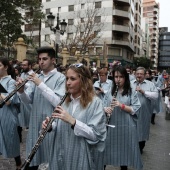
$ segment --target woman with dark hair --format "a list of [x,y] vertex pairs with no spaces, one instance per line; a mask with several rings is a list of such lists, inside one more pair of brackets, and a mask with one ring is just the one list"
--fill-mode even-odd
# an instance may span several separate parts
[[108,127],[108,135],[106,139],[106,146],[104,156],[105,157],[104,161],[105,165],[121,166],[121,170],[127,170],[128,167],[133,167],[138,170],[142,170],[142,165],[140,152],[138,143],[137,130],[136,124],[137,122],[137,112],[140,107],[140,103],[135,91],[132,91],[130,84],[129,76],[125,68],[121,66],[117,66],[113,71],[113,83],[114,83],[113,87],[112,94],[110,94],[110,99],[108,105],[105,109],[106,114],[111,114],[109,124],[111,125],[115,125],[116,128]]
[[[53,122],[52,129],[53,129],[54,137],[51,141],[51,149],[49,165],[49,169],[52,170],[97,170],[95,167],[94,156],[95,150],[104,150],[104,141],[106,137],[105,115],[103,109],[102,102],[95,94],[93,88],[92,78],[89,69],[80,63],[81,64],[75,64],[70,66],[66,72],[66,89],[69,93],[69,94],[62,106],[58,106],[54,109],[59,113],[53,113],[52,116],[56,118],[56,122]],[[43,121],[42,127],[45,128],[49,120],[48,116],[45,121]]]
[[[10,100],[5,103],[1,109],[0,107],[0,154],[1,154],[6,158],[14,158],[16,163],[16,166],[17,170],[19,170],[21,167],[20,148],[20,143],[18,134],[17,130],[18,122],[17,113],[18,113],[16,108],[14,105],[16,104],[14,99],[15,97],[14,96],[10,98]],[[11,92],[15,89],[15,80],[11,78],[11,73],[14,73],[12,66],[10,65],[8,60],[5,58],[0,58],[0,84],[6,89],[7,93],[1,93],[0,96],[1,100],[2,100]]]

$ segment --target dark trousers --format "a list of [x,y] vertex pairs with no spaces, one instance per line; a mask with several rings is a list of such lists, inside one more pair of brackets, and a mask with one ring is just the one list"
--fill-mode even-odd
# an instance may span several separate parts
[[121,166],[121,170],[127,170],[129,168],[126,166]]
[[38,167],[40,166],[33,166],[28,168],[30,169],[28,170],[38,170]]
[[154,124],[155,124],[155,113],[153,113],[151,117],[151,123]]
[[16,166],[20,166],[21,164],[21,159],[20,155],[14,158],[16,163]]
[[18,126],[17,129],[20,141],[21,144],[22,141],[22,127]]
[[143,150],[145,146],[146,141],[140,141],[139,144],[140,152],[142,155],[143,151]]
[[[126,166],[121,166],[121,168],[120,166],[121,170],[127,170],[129,168]],[[106,165],[104,165],[104,170],[106,169]]]

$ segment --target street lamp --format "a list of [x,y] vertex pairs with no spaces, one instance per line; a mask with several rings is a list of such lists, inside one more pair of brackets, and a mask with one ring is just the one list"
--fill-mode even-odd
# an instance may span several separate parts
[[[48,22],[49,27],[50,25],[50,30],[53,31],[56,36],[55,39],[56,53],[56,57],[58,57],[58,51],[59,47],[57,42],[61,41],[60,40],[60,34],[63,35],[64,35],[64,33],[66,30],[67,23],[66,23],[64,18],[62,22],[60,22],[59,17],[59,13],[57,13],[57,24],[54,28],[53,25],[54,27],[54,22],[55,16],[51,13],[47,16]],[[59,24],[61,25],[59,28]]]

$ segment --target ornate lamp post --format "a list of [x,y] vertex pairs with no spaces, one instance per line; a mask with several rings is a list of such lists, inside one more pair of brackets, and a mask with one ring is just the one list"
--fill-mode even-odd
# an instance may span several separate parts
[[[53,31],[56,36],[55,39],[56,56],[57,57],[58,57],[58,53],[59,49],[58,51],[59,47],[58,43],[60,40],[60,35],[64,35],[65,30],[66,32],[67,23],[66,23],[64,18],[62,22],[60,22],[59,17],[59,13],[57,13],[57,24],[54,28],[53,25],[54,27],[54,22],[55,16],[51,13],[47,16],[48,22],[49,27],[50,25],[50,30]],[[59,26],[60,24],[60,28]]]

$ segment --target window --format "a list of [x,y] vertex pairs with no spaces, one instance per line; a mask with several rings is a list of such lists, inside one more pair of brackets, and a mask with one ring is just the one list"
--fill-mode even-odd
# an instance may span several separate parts
[[81,18],[81,23],[84,23],[84,18]]
[[47,34],[45,36],[45,41],[48,41],[46,42],[50,41],[50,36],[51,35]]
[[49,27],[49,26],[48,22],[45,22],[45,28]]
[[35,31],[39,30],[39,25],[26,24],[25,27],[25,32],[28,31]]
[[39,36],[37,35],[38,36],[33,36],[33,41],[35,42],[39,42]]
[[58,12],[61,12],[61,7],[58,7]]
[[31,12],[25,12],[25,17],[28,18],[32,18],[33,17],[33,13]]
[[95,37],[99,35],[100,33],[100,31],[94,31],[94,33]]
[[46,14],[50,14],[50,9],[48,9],[50,8],[46,9]]
[[83,37],[84,33],[85,32],[80,32],[80,37]]
[[101,21],[101,16],[95,16],[94,21],[96,23],[102,22]]
[[119,48],[113,48],[109,47],[108,50],[108,55],[121,56],[121,49]]
[[67,35],[68,39],[72,39],[73,37],[73,33],[68,33]]
[[102,47],[96,47],[96,54],[100,55],[101,53],[102,55],[103,51]]
[[99,2],[95,2],[95,8],[101,8],[101,1]]
[[74,24],[74,20],[72,19],[68,19],[68,25],[73,25]]
[[74,5],[69,5],[68,7],[68,11],[74,11]]
[[81,9],[84,9],[85,5],[86,4],[81,4]]

